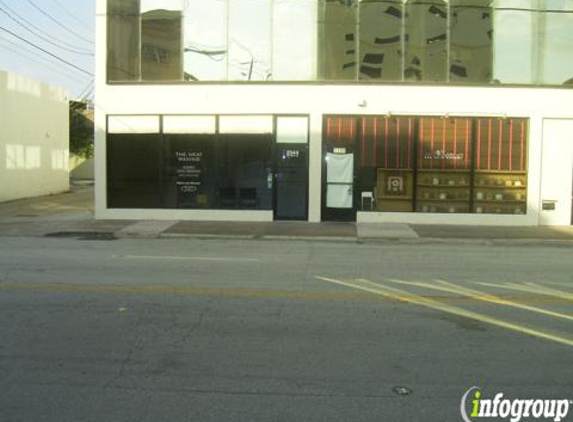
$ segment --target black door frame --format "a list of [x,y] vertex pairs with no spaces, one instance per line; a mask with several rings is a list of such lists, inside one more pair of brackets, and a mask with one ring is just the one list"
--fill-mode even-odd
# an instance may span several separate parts
[[[309,201],[310,161],[310,115],[306,114],[275,114],[273,117],[273,124],[274,130],[273,134],[272,151],[273,156],[272,161],[272,171],[273,177],[272,181],[273,185],[273,221],[308,221],[309,211]],[[301,218],[287,218],[277,216],[278,182],[277,176],[278,174],[278,155],[279,145],[289,145],[283,143],[279,144],[277,138],[278,118],[300,117],[307,119],[306,143],[304,144],[306,149],[306,177],[305,200],[305,216]],[[294,145],[301,145],[299,144],[291,144]]]
[[322,147],[321,166],[322,170],[321,181],[321,221],[344,222],[357,222],[358,201],[356,188],[357,176],[358,155],[356,147],[359,133],[359,124],[354,132],[354,139],[349,152],[349,146],[345,146],[347,153],[353,153],[353,161],[352,199],[353,201],[352,208],[346,209],[339,209],[327,208],[326,204],[327,180],[327,170],[326,157],[329,149],[325,137],[327,130],[327,119],[330,117],[341,117],[354,118],[358,119],[357,115],[323,115],[322,128]]

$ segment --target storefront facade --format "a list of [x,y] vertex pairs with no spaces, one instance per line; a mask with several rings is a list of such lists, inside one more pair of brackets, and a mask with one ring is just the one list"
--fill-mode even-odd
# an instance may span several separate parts
[[[569,2],[541,1],[534,8],[520,9],[510,2],[326,1],[310,0],[206,1],[99,0],[97,4],[96,181],[96,214],[98,218],[258,221],[286,220],[527,225],[571,225],[573,178],[573,91],[566,83],[573,75],[573,10]],[[512,34],[507,25],[527,22],[527,33]],[[260,16],[259,25],[246,25],[247,16]],[[530,34],[544,32],[543,44]]]

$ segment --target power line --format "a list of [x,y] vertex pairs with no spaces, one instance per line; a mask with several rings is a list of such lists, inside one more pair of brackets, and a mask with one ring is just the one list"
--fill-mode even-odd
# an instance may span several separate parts
[[53,17],[38,6],[31,0],[26,0],[29,4],[57,25],[68,32],[85,41],[91,44],[95,44],[94,43],[93,41],[86,38],[77,33],[78,32],[73,31],[64,25],[60,23],[57,19],[53,18]]
[[70,12],[69,12],[67,8],[62,5],[59,1],[55,0],[50,0],[55,4],[67,15],[86,29],[87,29],[90,34],[93,34],[93,30],[86,23]]
[[63,45],[68,45],[66,46],[76,49],[80,48],[76,46],[61,40],[55,37],[49,33],[42,29],[37,26],[19,14],[5,3],[4,0],[0,0],[0,4],[13,15],[19,19],[20,21],[24,22],[29,26],[33,28],[50,38],[57,41]]
[[[77,50],[66,47],[54,42],[38,33],[32,30],[12,16],[11,14],[1,7],[0,6],[0,11],[7,15],[10,19],[23,28],[27,31],[33,34],[44,41],[56,47],[69,52],[82,55],[90,56],[94,56],[94,54],[90,52]],[[55,37],[50,37],[53,38]]]
[[[25,52],[29,52],[29,50],[23,50],[22,47],[5,38],[0,38],[0,40],[14,45],[17,49],[4,45],[0,44],[0,48],[1,47],[14,53],[36,64],[41,67],[47,67],[57,74],[65,78],[71,78],[79,82],[85,82],[81,77],[66,70],[61,69],[56,67],[56,64],[51,62],[47,59],[41,56],[24,54]],[[38,59],[44,60],[44,62],[40,62]]]
[[77,98],[81,99],[85,99],[84,100],[90,96],[93,91],[93,85],[95,81],[94,78],[92,78],[86,87],[78,94]]
[[0,30],[5,32],[22,41],[47,54],[61,62],[69,66],[74,68],[79,71],[90,76],[94,76],[93,73],[87,71],[71,63],[35,44],[31,42],[9,30],[5,28],[0,26]]

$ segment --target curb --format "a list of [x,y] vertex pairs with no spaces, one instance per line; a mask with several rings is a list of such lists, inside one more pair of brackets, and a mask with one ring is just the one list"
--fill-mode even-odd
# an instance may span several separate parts
[[255,240],[261,238],[254,235],[229,235],[207,234],[196,234],[174,233],[161,233],[156,236],[157,238],[172,239],[199,239],[212,240],[223,239],[236,240]]

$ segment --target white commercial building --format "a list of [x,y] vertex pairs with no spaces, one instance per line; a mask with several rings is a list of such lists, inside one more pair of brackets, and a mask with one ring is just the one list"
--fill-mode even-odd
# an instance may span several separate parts
[[385,222],[496,225],[570,225],[572,218],[573,163],[573,2],[565,0],[368,0],[97,0],[96,183],[96,214],[98,218],[260,221],[283,220]]
[[60,88],[12,73],[0,71],[0,202],[5,201],[63,192],[69,189],[68,155],[69,151],[69,109],[67,92]]

